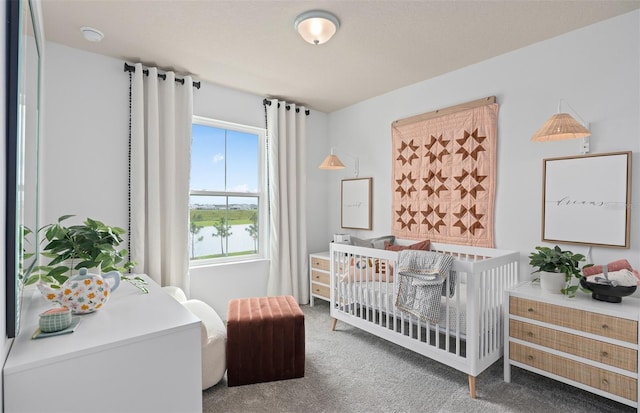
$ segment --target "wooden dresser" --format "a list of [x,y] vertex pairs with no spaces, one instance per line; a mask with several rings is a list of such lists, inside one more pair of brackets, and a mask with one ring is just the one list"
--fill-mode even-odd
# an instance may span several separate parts
[[328,301],[330,300],[330,267],[329,252],[318,253],[310,254],[309,258],[310,272],[310,305],[313,306],[315,297]]
[[537,285],[525,282],[507,292],[505,311],[505,333],[504,378],[507,383],[511,381],[511,366],[516,366],[557,380],[634,407],[638,408],[638,321],[640,317],[640,299],[633,297],[624,297],[622,303],[609,303],[593,300],[590,295],[578,291],[575,299],[545,292]]

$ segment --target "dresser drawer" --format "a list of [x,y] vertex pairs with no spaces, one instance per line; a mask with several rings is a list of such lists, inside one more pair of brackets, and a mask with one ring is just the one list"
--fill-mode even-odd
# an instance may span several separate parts
[[311,267],[317,269],[323,270],[326,271],[330,271],[330,263],[328,259],[326,258],[311,257]]
[[511,337],[581,357],[626,370],[632,372],[637,372],[637,351],[635,350],[596,340],[515,320],[511,319],[509,322],[509,335]]
[[316,282],[325,284],[329,285],[330,281],[330,277],[328,273],[314,270],[312,270],[311,273],[311,278],[312,282]]
[[637,401],[637,380],[632,378],[595,367],[587,364],[574,361],[552,354],[515,343],[509,343],[510,359],[521,363],[568,379],[611,393],[629,400]]
[[311,290],[313,294],[321,296],[327,299],[328,301],[330,298],[330,288],[326,286],[314,283],[312,283],[311,286]]
[[510,314],[590,333],[635,344],[638,342],[638,326],[636,321],[561,306],[510,296]]

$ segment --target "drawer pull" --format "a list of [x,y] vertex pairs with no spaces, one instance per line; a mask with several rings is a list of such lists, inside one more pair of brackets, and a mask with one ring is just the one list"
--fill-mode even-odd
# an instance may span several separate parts
[[608,352],[604,351],[601,352],[602,357],[607,357],[609,356]]
[[610,327],[606,324],[603,324],[602,327],[602,329],[606,330]]
[[534,333],[532,331],[528,331],[530,332],[527,332],[527,336],[532,337],[534,336]]
[[535,310],[533,308],[529,308],[526,310],[530,313],[533,313]]
[[602,384],[604,385],[608,385],[609,383],[607,379],[602,379]]
[[532,361],[534,360],[534,357],[532,355],[528,355],[527,358],[527,360]]

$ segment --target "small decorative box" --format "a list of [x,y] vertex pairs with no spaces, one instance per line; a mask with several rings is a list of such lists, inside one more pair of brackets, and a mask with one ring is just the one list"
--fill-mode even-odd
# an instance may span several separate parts
[[70,326],[72,320],[71,311],[65,307],[58,308],[54,308],[46,311],[40,314],[39,325],[41,332],[48,333],[63,330]]

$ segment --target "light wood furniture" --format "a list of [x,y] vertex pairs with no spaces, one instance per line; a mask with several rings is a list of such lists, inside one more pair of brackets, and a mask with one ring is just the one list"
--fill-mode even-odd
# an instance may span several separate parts
[[37,328],[39,314],[52,306],[37,291],[31,290],[24,297],[20,331],[13,344],[4,367],[4,412],[41,412],[54,411],[77,412],[202,412],[201,375],[201,324],[199,319],[147,277],[149,281],[149,294],[144,294],[124,280],[102,308],[94,313],[82,315],[76,331],[70,334],[32,340],[31,336]]
[[526,282],[506,292],[505,329],[504,380],[510,382],[512,365],[543,375],[634,407],[638,408],[638,350],[639,346],[638,325],[640,318],[640,299],[633,297],[624,297],[622,303],[609,303],[593,300],[589,294],[578,292],[575,298],[568,298],[560,294],[552,294],[545,292],[537,285]]
[[310,306],[314,306],[314,298],[319,298],[328,301],[330,300],[330,270],[329,251],[325,252],[310,254],[309,258],[310,272]]

